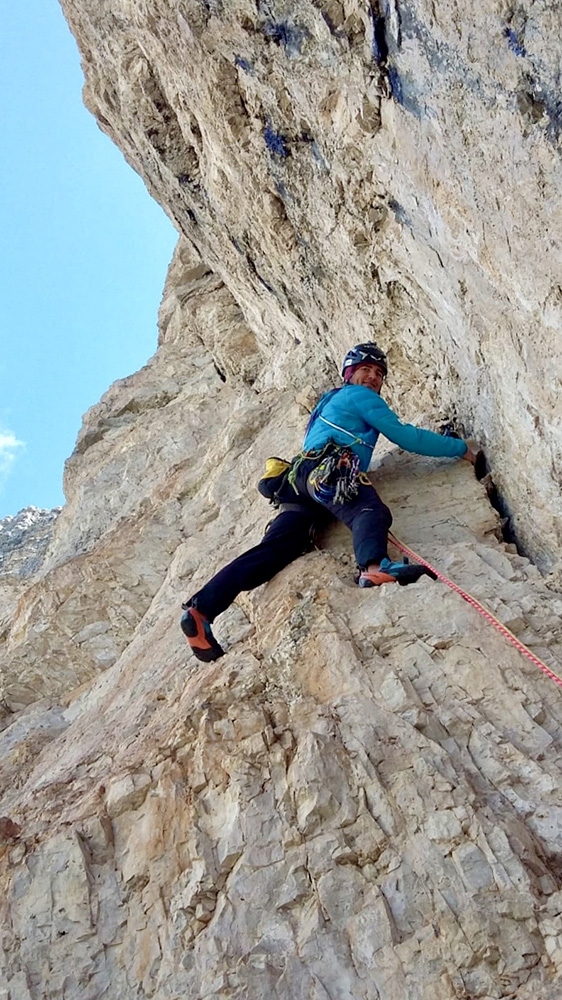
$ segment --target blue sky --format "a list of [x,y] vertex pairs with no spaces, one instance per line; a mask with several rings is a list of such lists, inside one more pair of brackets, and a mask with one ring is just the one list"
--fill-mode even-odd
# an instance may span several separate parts
[[63,503],[62,483],[63,463],[72,452],[83,414],[115,379],[124,377],[141,367],[156,349],[158,305],[177,233],[161,208],[150,197],[143,184],[82,105],[83,78],[77,48],[56,0],[20,0],[1,6],[0,19],[1,152],[0,167],[0,518],[29,505],[49,508]]

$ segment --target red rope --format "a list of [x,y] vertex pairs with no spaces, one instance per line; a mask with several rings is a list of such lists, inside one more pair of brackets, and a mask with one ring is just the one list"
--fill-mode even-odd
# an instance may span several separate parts
[[462,597],[467,603],[473,607],[522,654],[526,657],[557,685],[562,688],[562,678],[555,673],[539,658],[534,654],[504,625],[474,597],[463,590],[416,553],[401,542],[390,532],[389,539],[400,551],[412,558],[417,562],[425,566],[451,589]]

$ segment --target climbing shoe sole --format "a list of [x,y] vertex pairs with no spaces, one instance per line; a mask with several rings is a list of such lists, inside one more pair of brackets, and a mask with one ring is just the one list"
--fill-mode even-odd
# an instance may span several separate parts
[[192,651],[196,658],[203,662],[212,662],[224,655],[224,651],[213,635],[208,620],[196,608],[190,607],[185,610],[181,620],[181,628]]

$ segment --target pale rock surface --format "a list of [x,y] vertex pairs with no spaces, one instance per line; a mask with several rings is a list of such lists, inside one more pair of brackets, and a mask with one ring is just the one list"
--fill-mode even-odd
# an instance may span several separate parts
[[[0,520],[0,649],[17,611],[19,597],[27,587],[31,578],[39,571],[45,559],[56,520],[62,508],[48,510],[30,506],[13,516],[6,516]],[[5,707],[5,703],[0,695],[0,727]]]
[[62,508],[59,507],[49,510],[29,506],[14,516],[6,516],[0,520],[0,575],[17,577],[24,579],[34,574],[40,568],[50,541],[55,522]]
[[[562,965],[562,802],[560,763],[562,700],[557,689],[456,595],[438,582],[360,592],[354,585],[350,537],[344,528],[329,529],[318,550],[300,559],[265,587],[244,596],[216,624],[228,655],[207,667],[191,659],[178,628],[179,603],[226,560],[259,537],[270,511],[252,486],[268,453],[293,454],[306,418],[306,390],[260,390],[239,371],[241,351],[227,348],[248,335],[225,287],[195,264],[192,250],[182,246],[173,263],[162,306],[161,347],[144,370],[114,386],[87,416],[67,472],[68,504],[58,519],[47,562],[26,591],[27,619],[14,623],[4,684],[15,686],[17,663],[41,679],[43,698],[10,713],[0,738],[0,917],[3,927],[0,993],[8,1000],[124,998],[339,998],[452,1000],[458,996],[556,1000]],[[552,666],[562,663],[561,597],[528,561],[498,540],[499,521],[468,463],[424,459],[384,448],[373,478],[395,515],[394,531],[482,601]],[[144,575],[144,603],[132,601],[130,630],[115,663],[83,675],[66,605],[42,620],[46,658],[37,655],[38,616],[64,573],[75,616],[108,617],[126,586],[133,588],[132,564]],[[76,672],[54,680],[45,672],[49,654]],[[112,494],[105,482],[122,492],[114,515]],[[243,370],[256,372],[254,351]],[[219,350],[227,381],[217,373]]]
[[[229,559],[259,539],[272,511],[253,488],[265,457],[296,453],[311,404],[337,377],[335,362],[350,344],[374,331],[390,346],[393,373],[387,396],[404,418],[435,427],[452,416],[490,443],[493,472],[514,511],[520,534],[548,569],[558,556],[556,465],[557,298],[545,289],[556,280],[557,106],[547,90],[559,44],[554,10],[542,4],[459,12],[454,5],[387,7],[387,68],[373,61],[374,8],[353,3],[216,4],[64,1],[83,54],[88,102],[182,231],[161,304],[159,350],[141,371],[115,384],[86,416],[64,478],[68,504],[57,518],[47,553],[3,618],[0,671],[3,718],[0,741],[0,1000],[263,1000],[559,1000],[562,975],[562,693],[442,582],[361,592],[355,587],[349,534],[341,527],[264,587],[241,596],[215,627],[228,655],[207,667],[191,658],[178,627],[181,602]],[[469,465],[404,455],[381,443],[373,481],[393,510],[395,533],[485,605],[557,673],[562,673],[562,593],[501,538],[499,520]],[[502,199],[491,183],[507,158]]]
[[85,101],[183,234],[196,244],[205,263],[225,281],[251,327],[267,362],[267,380],[283,388],[311,354],[337,361],[350,345],[373,334],[390,351],[395,395],[409,416],[442,411],[486,444],[521,542],[545,570],[553,567],[562,555],[560,382],[561,376],[562,103],[559,92],[562,15],[550,0],[523,0],[515,5],[489,0],[474,9],[454,0],[383,0],[371,3],[364,0],[222,0],[218,2],[146,0],[63,0],[63,8],[80,47],[86,80]]

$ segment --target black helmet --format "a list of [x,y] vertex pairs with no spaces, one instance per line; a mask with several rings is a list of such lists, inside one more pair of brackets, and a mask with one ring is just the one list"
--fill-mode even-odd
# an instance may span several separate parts
[[385,377],[388,373],[387,358],[383,351],[379,348],[375,342],[370,342],[357,345],[347,352],[343,362],[342,375],[345,379],[346,370],[361,364],[376,364],[384,370]]

